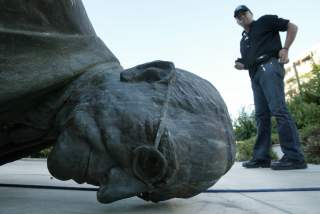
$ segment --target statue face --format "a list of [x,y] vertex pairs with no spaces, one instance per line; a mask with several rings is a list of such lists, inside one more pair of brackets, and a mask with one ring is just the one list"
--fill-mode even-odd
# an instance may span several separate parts
[[76,81],[72,88],[71,99],[57,117],[62,127],[60,136],[48,160],[48,168],[53,175],[61,180],[73,179],[79,183],[87,182],[91,184],[100,186],[97,196],[100,202],[108,203],[113,201],[138,195],[144,199],[155,201],[165,200],[174,197],[189,197],[197,194],[214,184],[230,167],[233,162],[234,156],[232,129],[225,105],[218,93],[208,82],[187,72],[175,69],[172,63],[157,61],[141,65],[121,72],[92,72]]

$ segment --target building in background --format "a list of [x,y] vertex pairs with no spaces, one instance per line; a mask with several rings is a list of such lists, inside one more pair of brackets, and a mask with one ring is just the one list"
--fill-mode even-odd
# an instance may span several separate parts
[[301,84],[308,82],[311,77],[311,73],[313,66],[313,64],[320,64],[320,43],[316,45],[313,48],[306,52],[300,57],[289,64],[285,67],[285,88],[286,98],[291,99],[289,98],[300,93],[301,89]]

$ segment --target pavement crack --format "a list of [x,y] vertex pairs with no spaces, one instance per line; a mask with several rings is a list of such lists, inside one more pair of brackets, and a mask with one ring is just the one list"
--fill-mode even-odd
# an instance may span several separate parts
[[265,205],[273,208],[288,214],[295,214],[293,213],[292,213],[289,211],[276,206],[267,202],[257,199],[246,194],[241,193],[239,194],[245,197],[249,198],[253,200],[263,204]]

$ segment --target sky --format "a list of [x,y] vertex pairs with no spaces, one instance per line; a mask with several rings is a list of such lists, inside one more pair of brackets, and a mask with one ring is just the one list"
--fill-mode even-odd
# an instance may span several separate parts
[[[299,26],[297,37],[289,52],[289,57],[291,61],[297,58],[320,42],[320,29],[319,25],[320,15],[320,1],[312,0],[270,0],[266,1],[248,0],[241,1],[235,0],[222,1],[210,0],[136,0],[132,1],[124,0],[111,1],[107,0],[83,0],[88,15],[98,35],[119,60],[124,69],[155,60],[161,60],[172,61],[176,67],[192,72],[212,83],[218,90],[227,105],[229,113],[233,119],[237,117],[242,108],[249,110],[253,109],[253,99],[250,81],[247,71],[239,71],[233,68],[235,59],[240,57],[239,45],[241,37],[242,28],[238,26],[233,16],[233,11],[238,5],[245,4],[250,8],[256,19],[265,14],[274,14],[287,19]],[[286,33],[280,33],[284,42]]]

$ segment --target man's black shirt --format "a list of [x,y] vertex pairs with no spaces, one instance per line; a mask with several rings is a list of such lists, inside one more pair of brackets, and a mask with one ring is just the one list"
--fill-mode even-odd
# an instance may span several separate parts
[[288,27],[289,20],[279,18],[275,15],[266,15],[261,17],[257,20],[252,22],[248,33],[243,31],[241,40],[240,45],[241,59],[236,60],[242,63],[245,65],[245,69],[249,69],[249,73],[251,78],[253,77],[258,65],[256,60],[261,56],[266,54],[270,57],[274,57],[278,58],[278,54],[282,47],[279,31],[286,31]]

